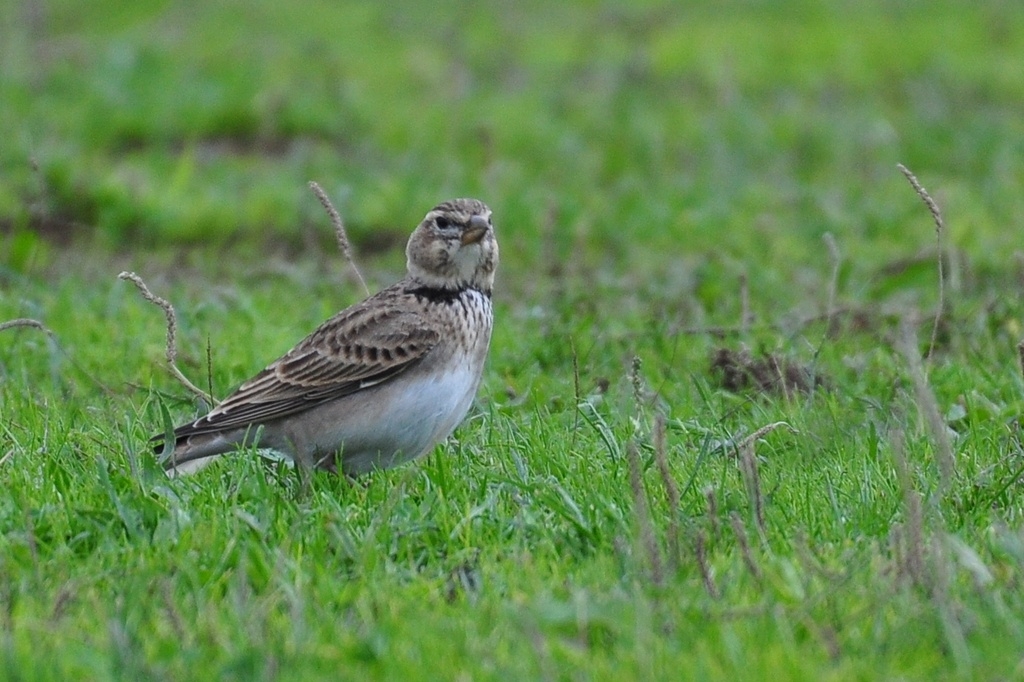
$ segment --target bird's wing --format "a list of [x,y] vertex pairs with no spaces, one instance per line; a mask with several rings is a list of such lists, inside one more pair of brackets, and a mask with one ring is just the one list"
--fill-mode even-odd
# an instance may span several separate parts
[[244,384],[208,414],[194,422],[178,428],[174,433],[178,438],[265,423],[353,393],[388,380],[417,363],[437,344],[441,333],[412,305],[401,305],[411,301],[399,295],[388,306],[370,302],[383,294],[397,291],[385,292],[343,311],[327,321],[290,351]]

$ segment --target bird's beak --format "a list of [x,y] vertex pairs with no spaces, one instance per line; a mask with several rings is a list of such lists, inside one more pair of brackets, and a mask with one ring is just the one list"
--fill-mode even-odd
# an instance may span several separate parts
[[489,229],[489,224],[486,216],[475,215],[470,218],[468,225],[462,235],[461,240],[462,245],[465,245],[477,243],[482,239]]

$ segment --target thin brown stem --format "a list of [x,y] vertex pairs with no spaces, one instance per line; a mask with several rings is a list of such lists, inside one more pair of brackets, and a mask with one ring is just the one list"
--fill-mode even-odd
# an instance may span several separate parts
[[153,294],[141,277],[133,272],[121,272],[117,278],[132,282],[140,292],[144,299],[162,309],[166,319],[166,337],[165,356],[169,370],[181,384],[196,395],[214,405],[220,404],[212,394],[208,394],[191,382],[179,369],[176,364],[177,350],[176,340],[177,330],[176,314],[172,305],[165,299]]
[[931,335],[927,357],[929,361],[933,356],[940,322],[945,306],[945,281],[943,259],[944,244],[943,239],[945,228],[941,212],[937,204],[924,187],[920,183],[915,175],[903,164],[898,163],[897,167],[905,177],[931,213],[936,229],[938,286],[938,305],[933,322]]
[[314,181],[310,181],[309,186],[324,208],[328,215],[335,230],[337,241],[344,258],[348,263],[367,295],[371,295],[369,289],[355,262],[350,241],[340,215],[320,185]]

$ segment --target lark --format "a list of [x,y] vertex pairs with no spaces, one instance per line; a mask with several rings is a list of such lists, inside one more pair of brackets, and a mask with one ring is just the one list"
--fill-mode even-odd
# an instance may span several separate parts
[[468,412],[478,388],[489,347],[493,323],[491,296],[499,252],[489,207],[476,199],[453,199],[432,208],[412,234],[407,244],[407,275],[402,280],[330,318],[287,353],[246,382],[208,414],[173,431],[173,450],[164,435],[153,436],[154,448],[165,453],[163,464],[170,474],[191,473],[219,456],[252,446],[285,455],[301,467],[324,469],[352,476],[395,466],[426,454],[452,433]]

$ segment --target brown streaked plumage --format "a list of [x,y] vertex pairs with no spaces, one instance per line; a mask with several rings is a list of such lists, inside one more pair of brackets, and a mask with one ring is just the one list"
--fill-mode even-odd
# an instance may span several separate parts
[[[190,473],[220,455],[248,445],[274,450],[307,467],[317,467],[356,475],[378,468],[386,468],[424,454],[453,431],[470,406],[480,380],[492,329],[491,291],[499,254],[488,207],[476,199],[455,199],[434,207],[411,235],[407,249],[408,274],[404,279],[329,319],[286,354],[245,383],[208,414],[175,430],[173,451],[163,461],[171,473]],[[158,449],[163,436],[152,439]]]

